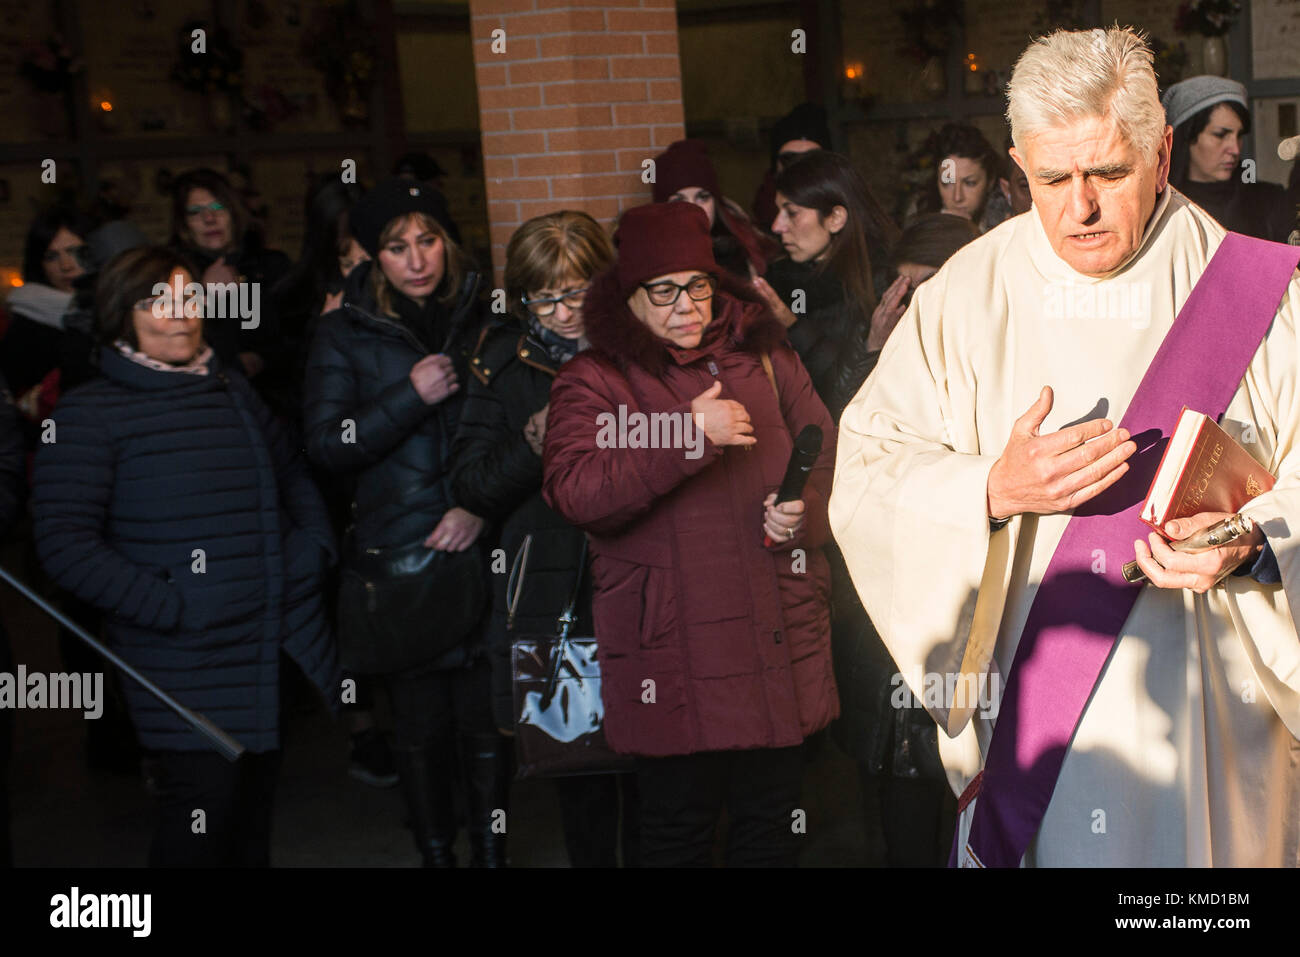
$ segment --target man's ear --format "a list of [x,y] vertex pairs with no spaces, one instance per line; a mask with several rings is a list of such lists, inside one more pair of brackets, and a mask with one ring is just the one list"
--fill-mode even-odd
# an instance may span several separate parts
[[843,229],[847,221],[848,216],[846,208],[837,204],[826,217],[824,223],[825,228],[834,235]]
[[1157,188],[1157,193],[1163,192],[1167,184],[1170,171],[1172,150],[1172,126],[1166,125],[1164,131],[1157,159],[1157,170],[1156,174]]

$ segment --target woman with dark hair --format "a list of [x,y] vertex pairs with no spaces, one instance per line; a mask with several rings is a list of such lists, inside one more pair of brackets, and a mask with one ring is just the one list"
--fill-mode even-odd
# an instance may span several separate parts
[[819,394],[836,421],[875,363],[868,345],[872,313],[877,304],[876,285],[884,275],[885,257],[897,231],[847,157],[821,150],[805,153],[776,178],[778,214],[772,226],[789,256],[772,264],[766,277],[754,280],[754,286],[788,330],[790,341],[805,365]]
[[1002,165],[994,149],[980,130],[970,125],[950,123],[943,126],[928,142],[936,173],[918,203],[915,215],[937,212],[945,212],[972,220],[985,231],[992,225],[984,222],[989,197],[995,188],[1002,170]]
[[30,227],[25,241],[22,278],[23,285],[11,293],[6,305],[11,318],[0,343],[0,370],[20,407],[28,411],[28,418],[42,418],[36,413],[46,411],[53,406],[57,393],[37,399],[28,393],[60,365],[63,340],[63,318],[73,302],[75,283],[88,269],[87,237],[91,230],[91,223],[74,209],[57,205],[39,214]]
[[[322,605],[321,579],[336,553],[325,510],[302,457],[239,371],[226,367],[207,345],[198,301],[175,293],[193,280],[193,269],[172,249],[154,246],[129,250],[110,261],[99,276],[96,293],[101,376],[64,397],[53,416],[58,439],[38,448],[33,485],[34,535],[41,563],[54,582],[107,615],[107,639],[118,653],[185,706],[201,712],[240,741],[248,751],[232,765],[177,716],[132,682],[125,683],[128,706],[139,734],[160,813],[149,862],[156,866],[266,866],[269,862],[272,799],[280,749],[279,686],[281,651],[288,653],[334,708],[339,696],[338,664]],[[206,831],[194,831],[194,809],[203,809]]]
[[[584,536],[542,500],[542,452],[552,384],[563,365],[588,347],[582,310],[590,282],[614,262],[614,252],[606,232],[585,212],[561,211],[530,219],[514,233],[507,248],[504,280],[513,318],[485,329],[470,365],[469,391],[454,448],[453,493],[467,508],[501,524],[499,543],[511,560],[510,573],[493,575],[494,597],[488,640],[492,653],[495,716],[498,727],[514,733],[510,649],[514,636],[551,633],[578,580],[583,584],[576,610],[578,634],[591,634],[591,578],[580,565]],[[614,867],[621,842],[624,866],[635,866],[639,855],[634,781],[628,775],[556,777],[566,848],[573,867]],[[623,808],[622,839],[620,843],[620,790]],[[508,582],[514,584],[515,605],[511,605]]]
[[[263,247],[261,235],[238,193],[221,173],[202,167],[179,175],[172,184],[172,229],[171,244],[195,263],[201,284],[256,283],[260,308],[256,316],[246,319],[236,316],[210,320],[207,339],[228,364],[237,363],[262,391],[261,376],[268,372],[268,384],[281,374],[288,359],[282,348],[271,290],[292,266],[285,253]],[[289,410],[275,409],[282,414]]]
[[764,274],[768,263],[779,255],[779,251],[769,238],[756,228],[738,205],[722,195],[714,169],[703,143],[696,140],[680,140],[670,145],[669,149],[655,158],[655,176],[652,191],[655,202],[688,201],[700,206],[708,216],[715,261],[730,273],[742,279]]
[[[435,576],[458,553],[474,549],[476,574],[489,575],[478,541],[486,523],[458,500],[451,487],[452,443],[461,412],[468,355],[481,327],[477,272],[447,234],[445,200],[435,191],[411,179],[390,178],[373,187],[350,211],[351,232],[373,260],[357,265],[346,280],[343,306],[322,317],[310,347],[304,391],[304,428],[309,455],[321,468],[353,478],[352,524],[343,560],[344,576],[399,554]],[[454,792],[459,745],[467,823],[474,865],[505,866],[505,836],[496,825],[508,801],[507,753],[491,713],[489,669],[480,626],[445,640],[447,622],[426,620],[428,644],[375,662],[392,704],[397,768],[416,845],[426,866],[456,866],[453,845],[457,831]],[[368,667],[355,649],[376,637],[362,627],[367,618],[387,622],[407,609],[380,607],[377,584],[365,597],[340,598],[340,636],[345,666],[364,672]],[[429,549],[445,554],[448,562],[425,562]]]
[[1173,127],[1169,183],[1212,215],[1226,229],[1269,240],[1285,242],[1295,213],[1286,204],[1284,187],[1275,183],[1247,181],[1243,173],[1242,138],[1250,132],[1251,122],[1245,86],[1232,80],[1207,74],[1171,85],[1162,98],[1168,123]]
[[[691,203],[666,203],[627,210],[618,229],[618,265],[595,280],[584,305],[585,328],[593,346],[562,365],[553,388],[544,444],[544,495],[548,505],[589,534],[606,734],[614,751],[635,756],[644,866],[710,866],[722,808],[728,813],[727,863],[732,866],[794,866],[800,843],[792,824],[800,802],[805,741],[839,713],[829,649],[826,501],[835,446],[832,422],[778,322],[714,261],[707,216]],[[798,431],[817,425],[826,438],[799,500],[774,504]]]

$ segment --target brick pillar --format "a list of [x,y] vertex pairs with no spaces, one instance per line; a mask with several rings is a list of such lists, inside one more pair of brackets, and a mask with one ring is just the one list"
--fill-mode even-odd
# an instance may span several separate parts
[[494,274],[500,287],[507,241],[519,224],[537,215],[566,208],[582,210],[609,226],[621,210],[650,200],[650,187],[641,181],[642,163],[684,135],[675,0],[470,0]]

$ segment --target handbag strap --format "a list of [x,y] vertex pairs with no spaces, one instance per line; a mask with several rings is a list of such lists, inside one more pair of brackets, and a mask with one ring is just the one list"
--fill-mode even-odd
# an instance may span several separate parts
[[532,534],[527,534],[517,552],[508,577],[506,588],[508,605],[507,610],[507,630],[512,630],[522,591],[523,582],[530,554],[532,538]]
[[576,620],[575,610],[585,572],[588,547],[586,535],[584,533],[574,586],[569,599],[557,621],[557,637],[551,652],[550,670],[545,688],[542,693],[541,702],[543,708],[548,707],[556,691],[561,670],[568,661],[566,652],[570,633]]
[[769,352],[765,351],[760,354],[761,362],[766,376],[772,387],[777,399],[779,408],[780,402],[780,393],[776,382],[772,360]]
[[587,563],[588,544],[586,534],[583,535],[578,567],[572,591],[568,600],[557,621],[557,634],[561,641],[567,639],[576,619],[574,612],[579,597]]

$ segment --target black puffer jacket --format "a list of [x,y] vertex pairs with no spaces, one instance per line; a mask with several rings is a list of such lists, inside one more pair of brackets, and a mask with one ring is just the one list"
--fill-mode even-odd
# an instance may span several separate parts
[[[279,748],[279,651],[287,652],[335,707],[338,700],[339,668],[322,601],[322,576],[336,552],[324,507],[303,460],[243,376],[213,357],[207,375],[154,370],[105,348],[100,354],[101,377],[65,396],[53,414],[56,440],[38,448],[32,498],[36,546],[44,569],[63,589],[108,614],[108,640],[128,661],[187,706],[199,710],[255,753]],[[207,750],[207,742],[133,682],[124,682],[130,712],[145,749]]]
[[862,322],[846,305],[844,285],[830,272],[818,270],[814,265],[799,263],[787,258],[771,264],[765,278],[798,318],[788,331],[789,340],[808,371],[815,389],[836,423],[875,365],[880,352],[866,348],[871,324]]
[[[492,611],[486,638],[492,664],[494,717],[500,728],[513,729],[510,644],[515,636],[533,633],[549,634],[555,631],[557,618],[570,597],[576,579],[583,535],[546,504],[542,497],[542,459],[532,451],[522,434],[529,417],[548,404],[550,391],[558,366],[542,345],[517,323],[497,323],[485,331],[471,362],[471,377],[454,449],[452,491],[462,506],[501,525],[498,545],[504,552],[508,574],[494,574]],[[574,634],[591,634],[591,576],[584,576]],[[520,590],[512,627],[507,622],[509,584]]]
[[[321,318],[309,350],[304,390],[303,427],[309,458],[324,470],[352,476],[354,487],[350,549],[401,547],[426,538],[448,510],[459,505],[450,488],[451,445],[464,402],[469,354],[481,326],[477,273],[467,276],[454,308],[443,307],[431,296],[422,310],[406,297],[393,292],[400,319],[381,315],[369,286],[370,263],[362,263],[348,276],[344,305]],[[409,380],[410,370],[421,358],[444,351],[452,358],[461,388],[439,404],[426,405]],[[469,645],[439,659],[443,667],[454,667]]]

